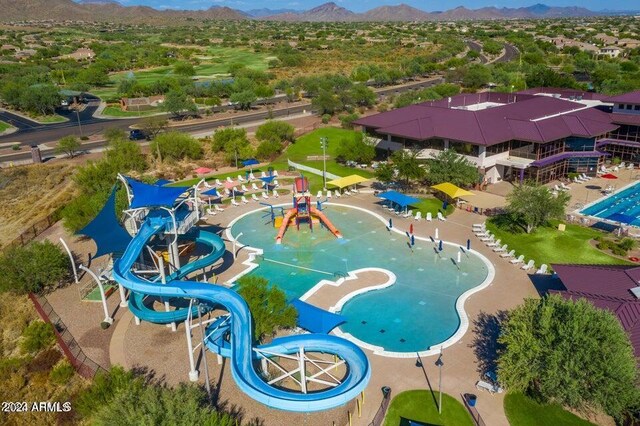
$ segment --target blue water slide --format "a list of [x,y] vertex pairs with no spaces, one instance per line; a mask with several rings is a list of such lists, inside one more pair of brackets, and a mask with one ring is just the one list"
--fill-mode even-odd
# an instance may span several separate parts
[[[198,243],[205,245],[209,250],[208,254],[192,262],[185,265],[177,271],[166,277],[167,282],[181,279],[192,273],[210,265],[217,261],[224,255],[225,249],[224,241],[215,234],[197,228],[192,238]],[[174,322],[183,322],[187,317],[189,312],[188,308],[179,308],[169,312],[163,311],[157,311],[143,303],[147,295],[139,292],[132,291],[129,300],[129,309],[135,316],[143,320],[158,324],[166,324]],[[197,307],[192,307],[192,315],[197,315]]]
[[[302,393],[276,388],[266,383],[254,368],[254,361],[261,356],[254,350],[251,323],[251,314],[244,300],[234,290],[210,284],[173,279],[165,284],[153,283],[138,277],[132,270],[133,265],[150,238],[157,233],[162,232],[171,219],[157,217],[150,217],[145,221],[121,258],[115,261],[113,274],[116,281],[135,293],[168,298],[192,298],[204,303],[222,305],[229,313],[229,319],[220,319],[219,333],[209,336],[207,346],[212,350],[230,358],[232,375],[240,389],[254,399],[272,408],[298,412],[312,412],[334,408],[345,404],[356,397],[367,385],[371,376],[370,366],[365,354],[359,347],[351,342],[335,336],[313,334],[295,335],[274,339],[272,343],[256,348],[284,355],[297,353],[302,346],[306,352],[318,352],[336,355],[343,359],[347,366],[346,374],[341,383],[331,389],[310,393]],[[223,241],[212,233],[204,237],[216,240],[215,246],[219,252],[223,252]],[[228,341],[224,338],[227,333],[231,336]],[[147,317],[147,321],[153,321],[155,317]]]

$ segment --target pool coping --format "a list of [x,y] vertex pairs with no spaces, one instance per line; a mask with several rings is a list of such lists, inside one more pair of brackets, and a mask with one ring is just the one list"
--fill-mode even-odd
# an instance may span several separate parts
[[[602,222],[614,225],[621,223],[621,222],[612,221],[608,219],[582,213],[582,210],[589,208],[596,204],[605,200],[636,185],[640,185],[640,181],[634,181],[636,182],[631,182],[610,194],[601,197],[596,199],[580,208],[573,211],[574,214],[593,219]],[[625,226],[629,226],[640,229],[640,226],[624,223]]]
[[[418,356],[427,356],[438,355],[443,349],[451,346],[459,341],[468,330],[470,320],[464,308],[465,302],[474,294],[488,287],[493,281],[496,273],[495,268],[489,259],[478,251],[472,249],[468,250],[459,244],[441,240],[436,240],[448,245],[461,248],[476,255],[487,266],[487,275],[483,282],[461,294],[456,300],[455,307],[460,323],[454,334],[439,344],[430,346],[427,350],[412,352],[401,352],[387,351],[383,348],[363,341],[337,327],[332,333],[351,341],[361,347],[370,350],[376,355],[393,358],[414,358]],[[395,274],[383,268],[376,268],[372,267],[348,271],[348,277],[343,277],[334,281],[323,279],[299,298],[303,300],[309,297],[325,285],[339,286],[347,280],[354,279],[358,272],[371,271],[386,273],[390,279],[385,283],[360,289],[343,296],[335,306],[330,308],[330,312],[337,312],[345,303],[358,295],[388,287],[395,284]],[[225,230],[225,234],[230,241],[237,243],[237,247],[250,249],[249,257],[241,264],[249,266],[243,271],[226,281],[226,285],[232,285],[233,282],[257,268],[259,264],[255,263],[255,258],[263,254],[264,250],[242,244],[233,237],[231,230],[235,223],[246,216],[255,212],[269,209],[269,207],[262,207],[242,214],[231,221]],[[387,220],[377,213],[361,207],[339,203],[327,202],[323,204],[345,207],[355,209],[370,214],[384,223],[388,230],[405,236],[406,233],[394,227],[389,228]],[[415,236],[415,239],[426,242],[433,242],[430,238]],[[274,207],[288,206],[289,202],[272,206]],[[391,282],[389,274],[393,274],[393,282]]]

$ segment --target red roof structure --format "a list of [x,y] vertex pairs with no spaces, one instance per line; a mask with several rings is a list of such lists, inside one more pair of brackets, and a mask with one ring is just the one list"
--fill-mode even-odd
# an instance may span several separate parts
[[604,100],[605,102],[618,103],[640,104],[640,90],[630,92],[615,96],[609,97]]
[[640,301],[634,292],[640,293],[636,288],[640,287],[640,267],[636,266],[616,265],[559,265],[553,264],[553,268],[566,290],[552,291],[550,293],[557,293],[568,299],[585,298],[595,306],[602,309],[607,309],[616,315],[625,331],[629,334],[636,356],[640,356]]

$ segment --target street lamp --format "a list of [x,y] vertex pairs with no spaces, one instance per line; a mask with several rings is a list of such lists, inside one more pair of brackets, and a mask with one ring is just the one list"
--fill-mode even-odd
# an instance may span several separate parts
[[79,114],[79,111],[76,107],[76,112],[78,124],[80,136],[81,140],[83,136],[81,122]]
[[441,414],[442,404],[442,368],[444,364],[443,360],[442,359],[442,349],[441,347],[439,357],[436,361],[435,364],[439,369],[439,397],[438,410],[439,414]]
[[323,188],[326,192],[326,149],[328,145],[328,138],[326,137],[321,137],[320,139],[320,143],[323,150]]

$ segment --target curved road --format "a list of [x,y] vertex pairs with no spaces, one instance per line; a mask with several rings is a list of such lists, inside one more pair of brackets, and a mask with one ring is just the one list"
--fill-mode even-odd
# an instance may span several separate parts
[[504,43],[505,53],[500,57],[496,59],[493,63],[503,63],[511,61],[515,59],[519,56],[519,50],[514,46],[508,43]]

